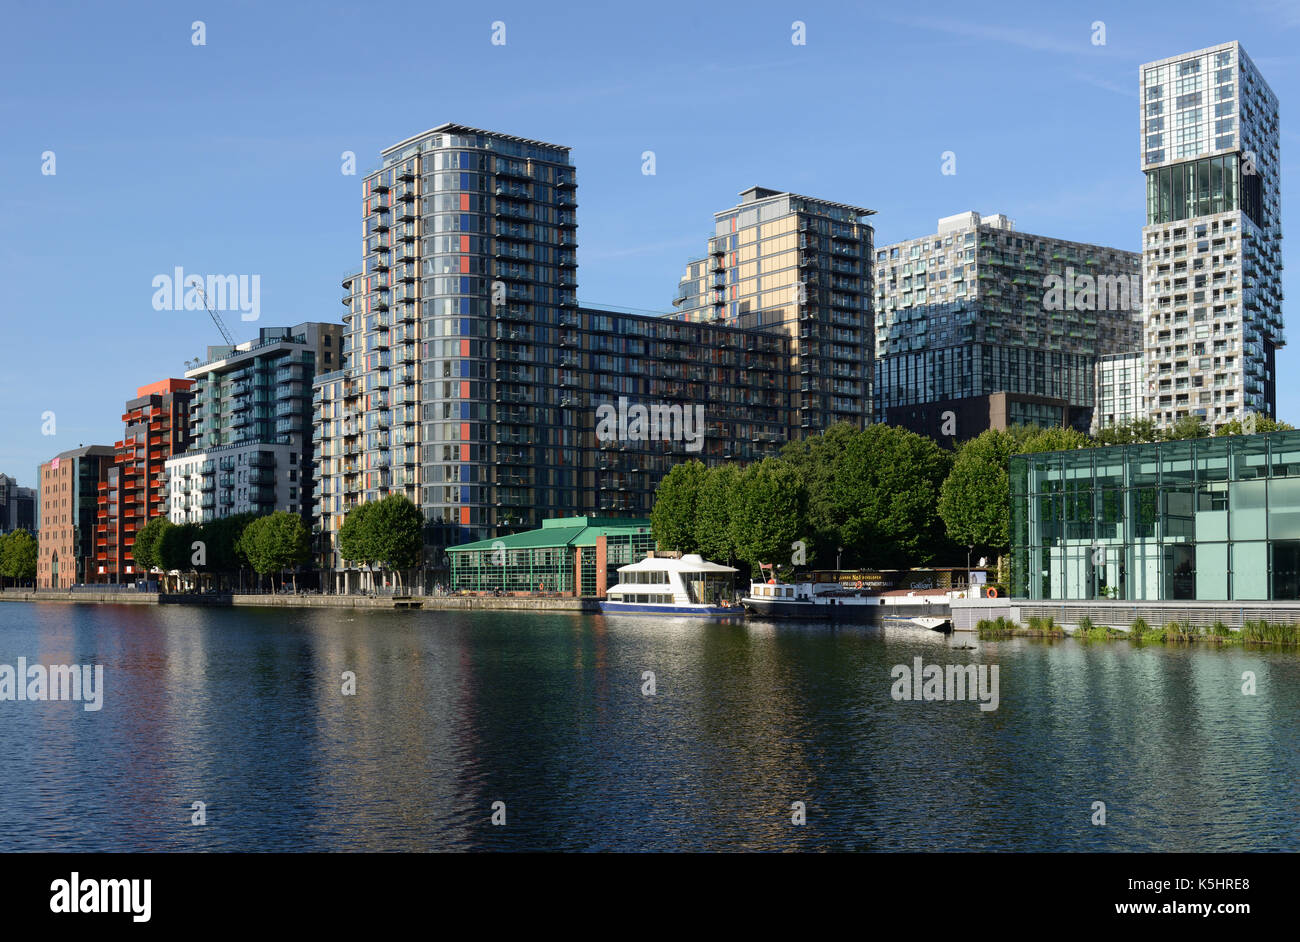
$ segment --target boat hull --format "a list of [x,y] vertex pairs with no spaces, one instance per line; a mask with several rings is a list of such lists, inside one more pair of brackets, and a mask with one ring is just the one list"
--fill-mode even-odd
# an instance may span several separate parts
[[917,627],[910,620],[917,617],[935,617],[946,618],[950,615],[948,604],[909,603],[881,604],[877,598],[865,601],[832,604],[824,602],[788,601],[746,598],[742,603],[752,617],[767,619],[782,619],[875,625],[899,625]]
[[744,608],[736,606],[727,607],[700,605],[673,605],[617,602],[602,601],[599,604],[602,614],[621,614],[683,616],[718,618],[742,618],[745,614]]

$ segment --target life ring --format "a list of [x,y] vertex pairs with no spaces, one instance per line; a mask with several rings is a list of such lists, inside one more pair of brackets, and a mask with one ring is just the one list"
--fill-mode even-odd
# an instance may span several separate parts
[[775,585],[777,581],[773,578],[767,581],[768,586],[769,585]]
[[863,581],[859,580],[855,582],[855,588],[858,589],[862,589],[863,587]]
[[996,588],[989,588],[988,591],[987,597],[994,599],[998,598],[998,593]]

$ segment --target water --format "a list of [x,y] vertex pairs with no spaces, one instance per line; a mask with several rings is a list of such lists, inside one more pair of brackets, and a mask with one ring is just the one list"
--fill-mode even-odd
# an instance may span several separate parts
[[[1300,850],[1299,657],[1295,652],[1013,640],[957,650],[970,639],[909,629],[789,624],[702,624],[657,618],[494,612],[468,613],[158,607],[0,603],[0,663],[104,664],[105,707],[88,713],[77,703],[0,702],[0,850],[771,850]],[[898,702],[890,697],[892,666],[924,663],[999,665],[999,707],[984,713],[975,702]],[[206,802],[207,825],[190,825],[194,801]],[[357,674],[356,696],[341,695],[343,671]],[[506,827],[489,823],[495,801],[505,802]],[[791,825],[795,801],[806,803],[807,825]],[[1255,672],[1258,694],[1241,693],[1244,671]],[[1096,800],[1106,803],[1106,826],[1091,824]],[[655,672],[656,695],[642,695],[644,671]]]

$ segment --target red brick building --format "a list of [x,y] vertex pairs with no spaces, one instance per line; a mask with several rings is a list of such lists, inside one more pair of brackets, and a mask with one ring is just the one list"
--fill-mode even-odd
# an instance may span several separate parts
[[38,474],[39,528],[37,583],[38,588],[63,588],[93,580],[96,569],[94,545],[98,518],[99,485],[115,458],[115,450],[109,446],[93,445],[67,451],[40,465]]
[[132,582],[138,575],[131,552],[136,535],[150,519],[167,513],[166,459],[187,450],[190,443],[189,418],[193,380],[170,378],[138,388],[136,398],[127,402],[122,419],[125,426],[124,438],[114,444],[115,457],[99,487],[95,548],[96,572],[92,574],[92,582]]

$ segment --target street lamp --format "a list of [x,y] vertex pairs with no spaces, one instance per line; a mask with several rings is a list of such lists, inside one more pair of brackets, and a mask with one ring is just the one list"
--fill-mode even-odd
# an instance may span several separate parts
[[842,546],[837,546],[837,567],[836,565],[837,573],[840,569],[840,563],[842,550]]

